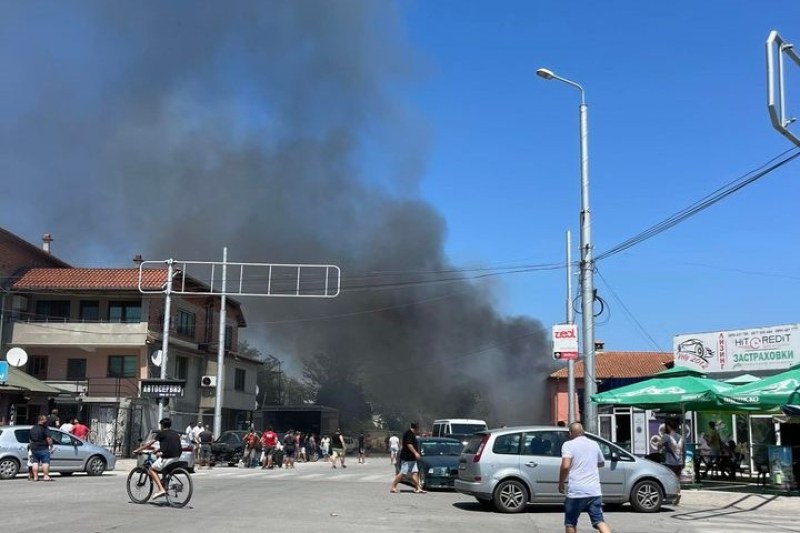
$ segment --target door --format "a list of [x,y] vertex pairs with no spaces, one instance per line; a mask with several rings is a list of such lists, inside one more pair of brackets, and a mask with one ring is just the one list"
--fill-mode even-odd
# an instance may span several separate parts
[[598,415],[599,426],[599,434],[602,438],[612,442],[616,442],[616,436],[615,431],[616,427],[614,414],[608,414],[602,414]]
[[528,480],[533,492],[532,501],[550,503],[563,501],[564,496],[558,492],[558,484],[561,461],[561,448],[567,436],[567,432],[555,430],[527,431],[524,437],[520,458],[520,469],[522,473]]
[[67,434],[50,427],[50,433],[53,443],[53,450],[51,453],[51,468],[55,471],[80,471],[86,458],[81,443]]
[[[625,484],[628,469],[634,464],[634,459],[625,451],[592,435],[586,434],[587,437],[597,442],[603,455],[605,463],[603,467],[599,469],[599,474],[602,492],[604,498],[610,501],[617,501],[626,497],[624,493]],[[612,452],[616,452],[618,460],[612,461]]]

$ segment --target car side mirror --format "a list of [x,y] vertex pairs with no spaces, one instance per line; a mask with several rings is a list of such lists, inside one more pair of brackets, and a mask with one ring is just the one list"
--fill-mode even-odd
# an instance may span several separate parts
[[610,457],[611,462],[617,462],[621,460],[620,456],[617,451],[612,451]]

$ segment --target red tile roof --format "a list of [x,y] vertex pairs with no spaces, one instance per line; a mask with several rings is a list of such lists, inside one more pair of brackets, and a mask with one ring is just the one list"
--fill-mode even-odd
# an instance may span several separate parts
[[[631,378],[648,377],[667,368],[666,363],[673,363],[673,353],[669,352],[595,352],[595,369],[596,379]],[[549,378],[567,379],[567,370],[566,366],[551,374]],[[575,377],[582,379],[584,374],[583,369],[583,361],[577,361],[575,365]]]
[[[11,290],[139,290],[139,268],[33,268],[24,272],[11,286]],[[143,269],[142,274],[142,288],[146,290],[161,290],[166,282],[167,269]]]

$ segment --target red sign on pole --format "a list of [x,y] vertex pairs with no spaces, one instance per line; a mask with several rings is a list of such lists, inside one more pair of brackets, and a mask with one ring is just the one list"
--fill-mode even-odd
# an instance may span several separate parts
[[553,358],[559,360],[577,360],[579,352],[578,349],[578,340],[577,325],[573,324],[557,324],[552,327],[553,353]]

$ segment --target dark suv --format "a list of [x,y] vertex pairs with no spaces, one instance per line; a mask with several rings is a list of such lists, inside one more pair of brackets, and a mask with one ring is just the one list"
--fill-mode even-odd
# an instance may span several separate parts
[[231,430],[222,432],[220,436],[216,441],[212,442],[212,453],[211,464],[226,463],[230,466],[236,465],[243,458],[244,444],[244,439],[248,432],[244,430]]

